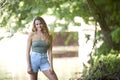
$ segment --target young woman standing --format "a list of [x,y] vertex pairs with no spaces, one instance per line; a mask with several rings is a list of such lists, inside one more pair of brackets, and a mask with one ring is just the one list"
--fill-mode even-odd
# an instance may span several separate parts
[[36,17],[33,22],[33,26],[32,31],[29,36],[28,38],[27,45],[27,53],[26,51],[27,59],[27,71],[29,75],[30,73],[30,80],[37,80],[38,72],[38,70],[42,71],[46,77],[50,80],[58,80],[58,79],[55,72],[54,73],[53,64],[52,49],[52,37],[49,33],[49,31],[47,27],[46,23],[42,17]]

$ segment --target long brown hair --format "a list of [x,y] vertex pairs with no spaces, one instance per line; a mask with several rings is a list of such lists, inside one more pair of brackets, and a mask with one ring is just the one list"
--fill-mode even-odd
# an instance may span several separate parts
[[51,42],[49,31],[47,25],[45,21],[42,17],[37,16],[37,17],[34,18],[32,30],[34,32],[38,31],[37,30],[37,29],[35,25],[35,21],[37,20],[41,20],[39,21],[43,24],[43,28],[42,32],[45,36],[45,40],[47,44],[50,44]]

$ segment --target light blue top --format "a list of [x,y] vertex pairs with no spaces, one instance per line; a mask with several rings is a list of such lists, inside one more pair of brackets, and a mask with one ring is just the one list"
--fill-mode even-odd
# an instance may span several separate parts
[[48,43],[47,45],[46,42],[43,40],[35,40],[37,41],[32,41],[32,51],[40,53],[47,53],[47,50],[49,47]]

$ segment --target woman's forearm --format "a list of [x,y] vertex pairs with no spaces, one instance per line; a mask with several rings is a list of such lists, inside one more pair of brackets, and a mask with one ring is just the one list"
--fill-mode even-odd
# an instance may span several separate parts
[[53,68],[53,60],[52,49],[53,45],[52,47],[52,36],[50,36],[50,46],[48,50],[49,58],[49,60],[51,68]]
[[30,56],[31,44],[31,38],[29,37],[27,42],[27,46],[26,55],[27,62],[27,66],[30,66]]
[[26,54],[27,62],[27,66],[30,66],[30,54],[28,53]]
[[53,69],[53,58],[52,53],[49,53],[49,57],[50,65]]

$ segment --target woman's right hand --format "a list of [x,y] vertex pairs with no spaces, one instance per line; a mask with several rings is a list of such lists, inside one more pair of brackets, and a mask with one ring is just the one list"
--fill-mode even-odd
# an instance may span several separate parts
[[31,74],[33,73],[31,67],[28,67],[27,70],[28,73]]

